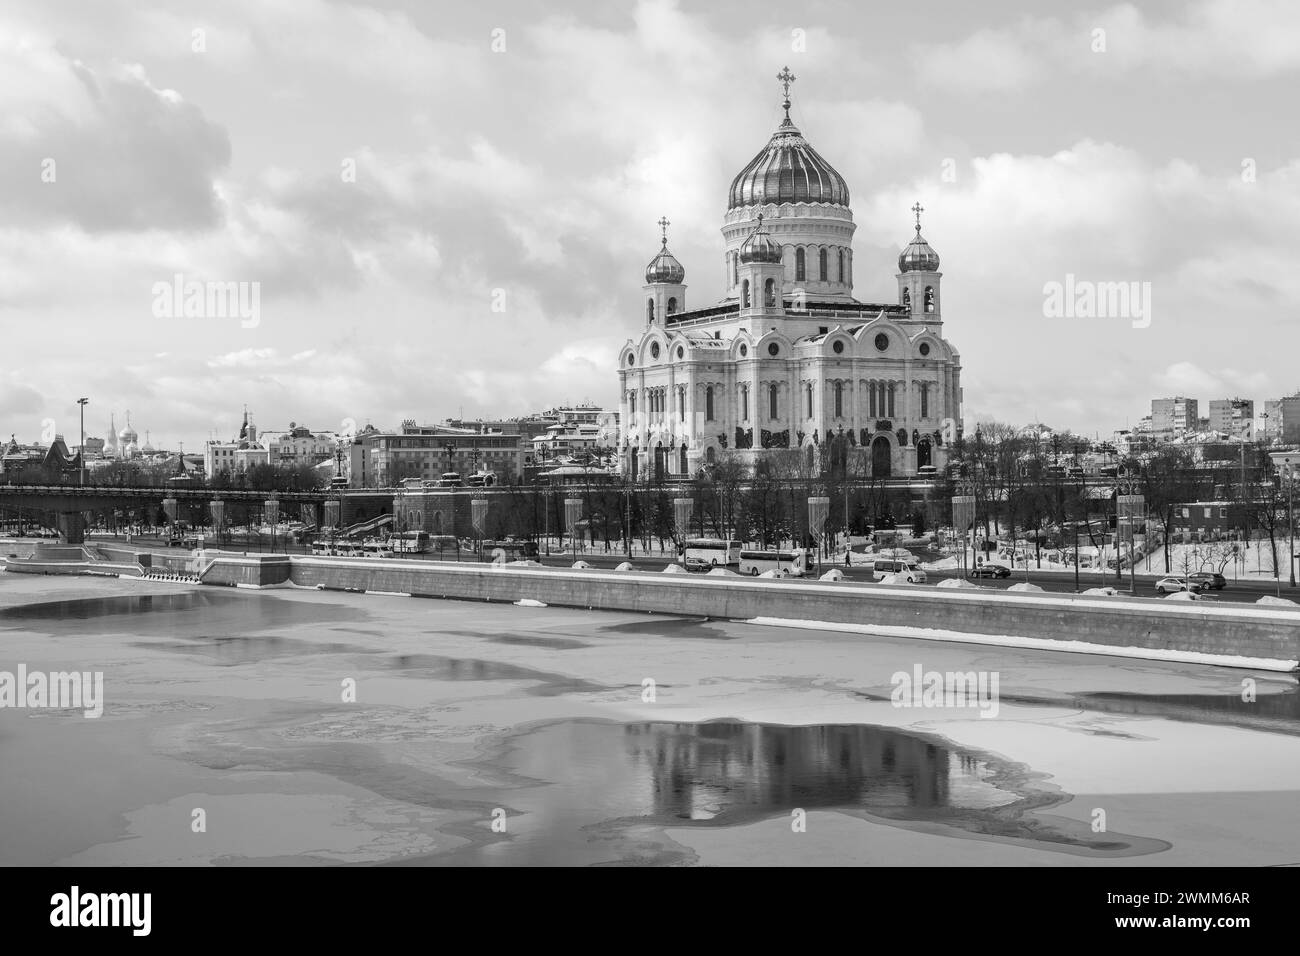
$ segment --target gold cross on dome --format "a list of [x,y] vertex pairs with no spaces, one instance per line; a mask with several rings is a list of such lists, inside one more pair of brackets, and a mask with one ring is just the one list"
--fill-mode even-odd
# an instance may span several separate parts
[[790,84],[796,80],[796,76],[789,71],[788,65],[775,77],[782,83],[784,96],[788,99],[789,95],[789,90]]
[[666,245],[666,229],[672,223],[664,217],[662,215],[659,221],[657,222],[661,227],[663,243]]
[[911,208],[915,215],[916,219],[916,230],[920,232],[920,215],[925,209],[917,202]]

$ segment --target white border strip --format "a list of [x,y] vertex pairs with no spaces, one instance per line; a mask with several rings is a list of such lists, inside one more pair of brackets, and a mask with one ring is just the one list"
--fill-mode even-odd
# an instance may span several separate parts
[[1062,641],[1006,635],[991,635],[918,627],[844,623],[765,617],[737,621],[745,624],[845,632],[876,636],[986,645],[1079,653],[1262,670],[1291,672],[1300,668],[1300,661],[1211,654],[1199,652],[1107,645],[1077,641]]

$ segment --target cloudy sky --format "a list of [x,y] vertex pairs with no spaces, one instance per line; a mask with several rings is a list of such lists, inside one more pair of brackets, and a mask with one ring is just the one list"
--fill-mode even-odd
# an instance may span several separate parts
[[[74,437],[77,396],[91,397],[87,432],[104,435],[110,410],[164,445],[230,436],[246,402],[263,427],[397,421],[519,414],[567,401],[616,402],[616,349],[641,326],[640,284],[667,214],[671,247],[687,267],[688,305],[710,305],[722,296],[721,222],[729,180],[760,149],[780,118],[779,68],[795,71],[793,118],[849,183],[856,222],[856,296],[866,301],[894,301],[896,255],[911,235],[909,205],[922,201],[926,236],[943,257],[945,332],[962,351],[967,419],[1035,420],[1102,434],[1138,420],[1154,395],[1271,398],[1299,387],[1300,130],[1293,119],[1300,69],[1300,5],[1290,0],[1229,0],[1131,5],[1024,3],[676,2],[345,3],[322,0],[8,0],[0,14],[0,430],[33,441],[48,417]],[[1150,320],[1045,316],[1044,285],[1070,276],[1082,281],[1151,283]],[[187,280],[259,283],[259,320],[156,315],[154,285],[180,274]]]

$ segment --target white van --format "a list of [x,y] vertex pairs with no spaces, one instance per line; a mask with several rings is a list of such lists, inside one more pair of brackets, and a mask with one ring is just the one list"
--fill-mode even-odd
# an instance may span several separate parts
[[873,579],[878,582],[888,575],[897,575],[902,580],[912,583],[925,583],[927,579],[925,572],[921,569],[918,562],[913,559],[877,559],[873,564]]

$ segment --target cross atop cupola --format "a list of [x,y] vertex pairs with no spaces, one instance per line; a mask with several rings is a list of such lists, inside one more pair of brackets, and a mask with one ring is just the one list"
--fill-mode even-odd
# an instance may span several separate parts
[[789,111],[791,104],[789,93],[790,84],[796,80],[796,77],[786,65],[781,72],[777,74],[776,78],[782,83],[783,87],[784,100],[783,105],[786,115],[786,119],[789,120]]

